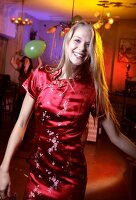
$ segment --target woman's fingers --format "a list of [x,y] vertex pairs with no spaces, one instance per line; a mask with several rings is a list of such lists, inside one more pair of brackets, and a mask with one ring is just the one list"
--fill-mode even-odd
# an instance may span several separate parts
[[10,197],[11,193],[11,184],[9,184],[7,191],[7,196]]

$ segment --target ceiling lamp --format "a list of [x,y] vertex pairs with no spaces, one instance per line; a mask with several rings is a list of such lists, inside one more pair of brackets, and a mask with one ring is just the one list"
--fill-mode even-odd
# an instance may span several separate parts
[[[103,10],[102,15],[100,12],[96,12],[95,14],[95,18],[96,16],[97,20],[93,25],[95,29],[100,29],[103,25],[105,28],[106,29],[110,29],[112,24],[114,23],[114,19],[111,17],[111,13],[109,12],[104,13],[104,12]],[[103,8],[104,10],[104,7]]]
[[105,12],[105,9],[111,8],[109,7],[113,5],[114,7],[118,6],[118,3],[120,4],[120,2],[115,2],[111,2],[107,0],[106,1],[104,0],[99,0],[97,4],[97,6],[101,6],[102,8],[102,12],[100,13],[101,12],[97,12],[96,11],[95,16],[97,19],[97,20],[93,25],[95,29],[98,29],[102,27],[102,26],[106,29],[110,29],[112,24],[114,23],[114,19],[111,17],[111,13],[109,12]]
[[32,20],[31,20],[27,18],[23,18],[24,12],[23,14],[24,4],[24,0],[22,0],[21,4],[22,2],[21,6],[22,4],[21,16],[16,18],[17,17],[11,17],[10,21],[15,24],[18,25],[32,25]]
[[79,15],[74,16],[74,6],[75,0],[73,0],[72,8],[71,21],[67,22],[61,22],[58,24],[49,28],[46,32],[47,33],[55,33],[56,32],[58,27],[62,27],[61,28],[60,36],[62,37],[65,36],[66,33],[70,30],[71,26],[78,22],[78,21],[82,20],[82,17]]
[[[92,23],[94,28],[96,29],[100,29],[102,26],[106,28],[104,29],[110,29],[112,24],[114,23],[114,19],[111,17],[111,13],[109,12],[104,13],[104,8],[107,8],[106,2],[108,1],[103,1],[103,4],[100,4],[103,8],[102,13],[98,12],[95,13],[96,21],[95,23],[94,21],[94,23],[90,21],[90,23]],[[62,37],[66,35],[65,34],[68,32],[72,25],[73,25],[78,22],[82,20],[82,17],[79,15],[74,16],[74,6],[75,0],[73,0],[72,10],[71,21],[69,22],[61,22],[58,24],[49,28],[47,31],[47,33],[54,33],[56,32],[58,27],[62,27],[61,28],[60,36]],[[99,5],[99,4],[96,5],[100,6]]]

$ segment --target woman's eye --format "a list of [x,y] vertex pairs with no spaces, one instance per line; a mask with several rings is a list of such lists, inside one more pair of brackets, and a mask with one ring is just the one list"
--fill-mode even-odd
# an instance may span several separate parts
[[75,39],[76,44],[77,43],[80,43],[80,40],[79,39]]
[[87,42],[86,47],[89,47],[90,43],[88,43]]

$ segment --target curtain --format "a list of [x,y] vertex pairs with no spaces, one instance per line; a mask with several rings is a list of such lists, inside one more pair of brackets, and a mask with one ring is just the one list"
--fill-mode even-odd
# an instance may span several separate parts
[[6,58],[6,54],[8,39],[5,37],[0,35],[0,74],[4,74],[5,70],[5,64]]

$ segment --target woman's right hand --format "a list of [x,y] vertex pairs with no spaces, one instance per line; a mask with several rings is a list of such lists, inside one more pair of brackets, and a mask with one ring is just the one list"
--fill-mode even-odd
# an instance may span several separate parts
[[21,67],[20,63],[20,59],[18,55],[16,55],[12,57],[10,61],[10,63],[15,70],[19,71],[20,69],[20,65]]
[[7,196],[10,197],[10,190],[11,182],[9,174],[9,172],[3,170],[1,166],[0,168],[0,198],[3,199],[7,197]]

